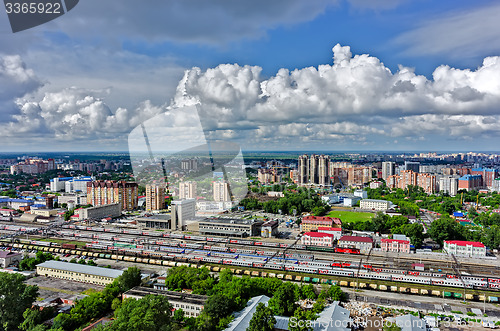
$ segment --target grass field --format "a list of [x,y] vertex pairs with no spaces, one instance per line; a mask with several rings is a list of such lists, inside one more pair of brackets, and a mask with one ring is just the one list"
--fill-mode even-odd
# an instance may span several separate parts
[[359,212],[345,211],[330,211],[327,216],[332,217],[340,218],[343,222],[350,222],[354,221],[367,220],[372,218],[376,214],[370,213]]

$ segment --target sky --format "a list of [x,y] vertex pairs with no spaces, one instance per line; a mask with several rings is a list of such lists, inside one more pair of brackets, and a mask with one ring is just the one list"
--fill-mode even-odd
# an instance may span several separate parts
[[[167,125],[163,121],[168,118],[171,124],[193,120],[192,131],[201,125],[208,140],[223,140],[239,144],[243,151],[489,151],[500,151],[500,2],[484,0],[316,0],[230,1],[218,0],[138,1],[82,0],[74,9],[53,21],[22,32],[12,33],[5,11],[0,11],[0,131],[2,135],[1,152],[62,151],[126,151],[134,149],[131,132],[154,132],[148,139],[161,141],[166,150],[176,150],[193,136],[192,145],[200,143],[198,134],[190,134],[189,125]],[[192,119],[192,107],[196,108],[199,119]],[[162,136],[162,125],[166,125],[169,135]]]

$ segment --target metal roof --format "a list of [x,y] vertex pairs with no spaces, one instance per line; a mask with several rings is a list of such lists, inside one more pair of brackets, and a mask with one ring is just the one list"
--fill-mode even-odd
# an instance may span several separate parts
[[116,278],[123,274],[123,270],[119,270],[99,267],[85,265],[73,263],[50,260],[37,265],[37,267],[42,267],[61,270],[74,272],[87,274],[91,275],[107,277]]

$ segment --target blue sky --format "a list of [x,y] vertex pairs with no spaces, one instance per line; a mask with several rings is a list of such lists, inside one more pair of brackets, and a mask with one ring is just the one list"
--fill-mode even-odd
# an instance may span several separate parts
[[3,133],[3,151],[32,150],[128,150],[128,133],[141,123],[171,109],[197,104],[203,125],[210,137],[236,141],[246,150],[458,150],[496,150],[500,131],[500,22],[500,4],[496,1],[369,0],[265,1],[151,1],[146,5],[140,1],[126,0],[120,2],[85,0],[67,14],[47,24],[15,34],[11,33],[6,14],[0,13],[0,126]]

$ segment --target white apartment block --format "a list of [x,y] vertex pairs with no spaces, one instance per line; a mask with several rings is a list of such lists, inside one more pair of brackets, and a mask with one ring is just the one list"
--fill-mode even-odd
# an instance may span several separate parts
[[370,210],[384,211],[390,209],[392,204],[390,201],[371,199],[364,199],[360,201],[360,207],[361,209]]

